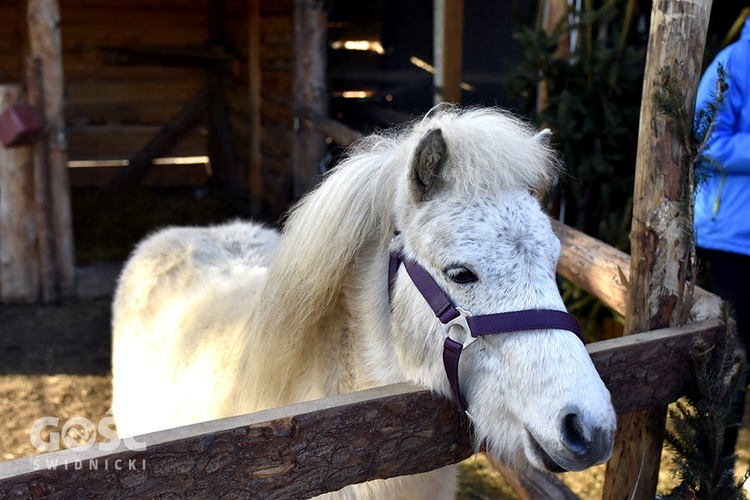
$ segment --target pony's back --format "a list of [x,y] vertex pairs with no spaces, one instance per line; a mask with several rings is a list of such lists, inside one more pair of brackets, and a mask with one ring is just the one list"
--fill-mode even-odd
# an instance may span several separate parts
[[278,232],[249,223],[235,222],[210,228],[171,228],[158,232],[142,242],[133,253],[120,278],[113,305],[113,409],[120,436],[129,436],[226,416],[225,404],[205,404],[206,401],[223,402],[231,400],[232,386],[221,381],[229,369],[231,355],[244,331],[256,295],[261,286],[279,239]]

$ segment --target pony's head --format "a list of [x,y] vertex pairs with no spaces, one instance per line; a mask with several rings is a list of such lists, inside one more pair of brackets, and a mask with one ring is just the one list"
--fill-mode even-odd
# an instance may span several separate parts
[[[547,188],[556,175],[556,159],[548,145],[548,132],[536,133],[526,124],[496,110],[453,111],[443,109],[425,117],[400,144],[403,167],[391,207],[396,235],[390,247],[424,268],[455,305],[478,315],[533,309],[564,310],[555,275],[561,246],[533,191]],[[597,373],[583,344],[570,330],[542,329],[482,337],[464,350],[459,367],[462,394],[474,425],[478,445],[484,445],[488,452],[512,467],[534,466],[551,471],[580,470],[607,460],[611,454],[616,423],[610,395]],[[405,378],[451,396],[451,390],[441,359],[445,334],[442,325],[402,266],[394,282],[391,301],[392,313],[388,344],[393,346],[395,366],[377,368],[385,378]]]

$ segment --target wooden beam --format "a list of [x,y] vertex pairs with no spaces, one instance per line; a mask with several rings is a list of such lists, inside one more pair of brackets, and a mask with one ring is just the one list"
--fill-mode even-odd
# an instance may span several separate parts
[[[37,235],[34,178],[34,145],[24,145],[7,148],[0,143],[0,303],[36,303],[40,296],[39,256],[37,249]],[[0,84],[0,112],[21,101],[21,86],[17,84]]]
[[[40,290],[42,303],[49,304],[59,300],[59,283],[57,263],[55,255],[55,238],[51,184],[51,177],[49,167],[48,141],[40,140],[35,143],[33,169],[35,193],[37,240],[39,260]],[[41,59],[34,57],[29,57],[26,61],[26,85],[28,102],[44,113],[44,102]]]
[[321,164],[327,155],[327,147],[324,136],[313,127],[305,123],[304,118],[308,116],[328,116],[328,94],[326,82],[327,54],[327,33],[328,17],[325,2],[321,0],[294,0],[293,7],[294,42],[294,60],[293,64],[294,82],[294,103],[295,127],[293,179],[292,190],[293,197],[297,199],[317,185],[321,174]]
[[47,160],[49,170],[53,243],[54,254],[58,273],[56,287],[57,299],[73,298],[75,291],[75,255],[72,228],[72,217],[67,166],[67,144],[64,115],[65,94],[60,13],[58,0],[27,0],[27,18],[30,41],[31,55],[39,58],[41,66],[41,75],[46,126]]
[[222,80],[218,75],[214,75],[214,82],[208,105],[210,129],[209,138],[210,142],[209,153],[213,170],[220,172],[225,194],[233,213],[246,217],[250,215],[242,200],[242,192],[239,178],[239,174],[231,127],[226,108],[224,88]]
[[257,217],[262,217],[263,186],[261,140],[262,134],[262,93],[261,34],[261,17],[260,0],[249,0],[248,15],[248,78],[249,92],[248,96],[249,102],[249,177],[249,198],[251,214]]
[[434,0],[434,42],[435,76],[434,80],[436,104],[440,102],[450,102],[460,104],[461,98],[463,35],[464,0]]
[[[692,289],[689,284],[697,279],[697,264],[694,258],[694,244],[684,237],[684,226],[692,224],[691,212],[692,178],[685,160],[687,154],[677,136],[675,125],[657,110],[652,94],[659,89],[662,69],[670,67],[672,76],[686,96],[685,110],[691,122],[694,110],[696,89],[700,78],[702,58],[712,1],[700,2],[657,0],[653,4],[641,106],[634,195],[635,201],[631,233],[631,262],[624,335],[685,323],[692,308]],[[656,491],[666,416],[666,406],[618,416],[618,432],[612,458],[608,461],[602,499],[653,498]]]
[[[411,385],[401,384],[165,431],[137,438],[146,445],[145,451],[131,451],[122,443],[115,453],[106,453],[94,448],[85,451],[69,450],[0,464],[0,496],[5,497],[64,492],[67,497],[121,498],[127,496],[150,498],[162,495],[205,497],[248,496],[255,498],[306,498],[369,479],[418,473],[459,461],[471,455],[472,449],[467,426],[457,425],[459,417],[448,402]],[[46,470],[48,459],[74,465]],[[134,463],[134,470],[114,470],[117,459],[122,464]],[[100,464],[98,470],[89,470],[91,462]],[[76,462],[80,465],[81,472],[74,472]],[[105,470],[105,460],[109,460],[110,468]]]
[[[625,253],[582,232],[551,218],[552,229],[561,242],[562,250],[558,265],[557,272],[572,281],[620,314],[625,315],[627,299],[627,289],[630,273],[630,256]],[[691,317],[695,322],[722,316],[722,299],[697,286],[694,291]]]
[[[48,496],[112,498],[133,497],[148,498],[160,495],[198,496],[247,495],[259,498],[298,498],[333,491],[352,483],[429,471],[467,458],[473,452],[467,423],[447,400],[409,384],[400,384],[163,431],[135,438],[146,446],[144,451],[128,450],[124,441],[114,452],[95,447],[82,451],[74,449],[0,463],[0,498]],[[699,337],[711,344],[720,321],[712,321],[600,342],[587,346],[592,360],[611,392],[616,410],[624,411],[669,403],[683,394],[691,367],[690,349]]]
[[180,137],[186,133],[193,123],[199,119],[207,107],[212,90],[210,86],[205,86],[168,121],[161,129],[146,145],[130,158],[127,166],[121,168],[108,184],[107,187],[113,189],[130,187],[136,184],[148,171],[152,164],[153,159],[173,145]]
[[492,465],[500,471],[503,475],[520,500],[577,500],[580,498],[567,487],[556,475],[550,473],[546,473],[536,469],[531,469],[521,474],[514,472],[503,465],[490,459]]
[[336,120],[329,119],[318,120],[316,124],[317,129],[332,139],[334,143],[343,146],[347,146],[350,144],[363,137],[363,134]]

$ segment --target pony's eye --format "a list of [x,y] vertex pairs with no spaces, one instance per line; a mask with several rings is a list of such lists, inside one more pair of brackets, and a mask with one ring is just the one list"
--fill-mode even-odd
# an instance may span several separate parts
[[470,270],[463,266],[455,266],[448,268],[444,271],[448,278],[456,283],[461,284],[465,284],[472,283],[478,281],[477,276]]

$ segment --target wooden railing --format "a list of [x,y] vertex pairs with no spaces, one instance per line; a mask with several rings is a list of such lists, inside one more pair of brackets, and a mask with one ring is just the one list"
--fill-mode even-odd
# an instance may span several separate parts
[[[250,494],[254,497],[299,498],[337,490],[352,483],[429,471],[465,459],[473,453],[467,424],[446,400],[416,386],[400,384],[153,433],[135,439],[145,444],[144,451],[132,451],[123,444],[111,453],[93,447],[85,451],[69,450],[0,463],[0,498],[41,497],[57,494],[72,497],[119,498],[130,496],[149,498],[168,493],[183,495]],[[691,377],[690,349],[699,337],[710,344],[721,325],[719,319],[720,299],[701,290],[697,295],[699,304],[710,313],[707,318],[680,328],[670,328],[590,344],[587,348],[599,373],[611,393],[618,414],[666,404],[682,396]],[[630,262],[628,256],[567,226],[554,223],[554,228],[564,245],[558,272],[576,281],[617,310]]]

